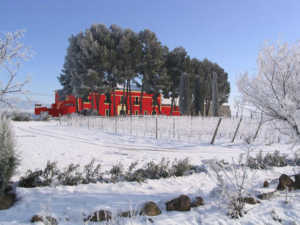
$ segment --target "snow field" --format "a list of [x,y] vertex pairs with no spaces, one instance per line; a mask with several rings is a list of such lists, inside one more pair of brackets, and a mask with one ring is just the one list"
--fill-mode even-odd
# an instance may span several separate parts
[[[270,201],[262,201],[260,205],[248,206],[249,211],[246,216],[238,220],[233,220],[226,216],[226,210],[217,196],[212,194],[217,185],[215,177],[210,173],[201,173],[183,177],[154,180],[149,180],[145,183],[127,182],[122,182],[114,184],[105,184],[101,183],[75,186],[57,186],[31,189],[17,188],[19,200],[15,206],[8,210],[0,211],[0,225],[25,224],[30,224],[30,218],[35,214],[50,214],[58,219],[60,225],[79,224],[83,225],[83,218],[94,211],[101,209],[109,209],[115,214],[122,211],[138,208],[146,201],[156,201],[162,210],[162,214],[152,218],[155,224],[163,225],[186,224],[247,224],[251,225],[280,224],[272,219],[272,211],[283,220],[282,224],[300,224],[299,205],[300,191],[290,193],[288,204],[284,203],[286,195],[282,194]],[[79,126],[62,126],[62,122],[56,121],[48,122],[13,122],[18,144],[18,150],[22,160],[17,175],[13,178],[16,180],[25,173],[27,169],[44,168],[48,160],[57,161],[58,167],[62,168],[72,163],[78,163],[83,166],[95,158],[97,163],[101,163],[103,171],[120,162],[127,168],[130,163],[138,160],[140,166],[152,160],[158,162],[164,157],[171,160],[189,158],[192,164],[199,165],[213,159],[231,162],[232,158],[238,158],[240,153],[244,153],[247,149],[241,140],[232,145],[229,140],[217,141],[215,146],[190,140],[175,140],[164,138],[156,140],[154,136],[130,136],[103,130],[95,127]],[[287,167],[283,167],[270,170],[249,170],[249,192],[254,194],[259,191],[273,191],[277,184],[273,183],[269,189],[261,188],[264,181],[276,179],[283,173],[291,174],[295,172],[295,168]],[[190,212],[166,212],[164,203],[181,194],[186,194],[192,197],[200,195],[205,199],[205,206],[192,209]],[[254,145],[252,154],[256,154],[258,151],[271,152],[279,150],[283,153],[291,154],[290,146],[282,144],[262,145],[259,139]],[[120,224],[150,224],[143,216],[131,219],[126,219]]]

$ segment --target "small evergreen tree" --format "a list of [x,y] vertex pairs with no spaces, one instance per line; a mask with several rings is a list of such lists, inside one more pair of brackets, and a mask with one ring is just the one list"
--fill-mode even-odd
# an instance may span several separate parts
[[5,189],[8,185],[8,183],[11,178],[14,174],[19,163],[19,160],[16,151],[16,144],[13,131],[11,126],[10,121],[6,116],[2,115],[0,115],[0,195],[2,195],[3,194]]

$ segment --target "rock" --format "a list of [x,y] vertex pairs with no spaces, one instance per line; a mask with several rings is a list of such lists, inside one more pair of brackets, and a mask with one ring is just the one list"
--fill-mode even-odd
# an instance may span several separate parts
[[119,217],[125,217],[130,218],[137,215],[137,212],[135,211],[124,211],[126,212],[121,212],[119,215]]
[[294,182],[295,186],[295,189],[300,189],[300,174],[296,174],[295,177],[295,184]]
[[58,224],[57,220],[53,217],[49,216],[45,216],[35,215],[31,218],[31,223],[40,222],[41,222],[45,224],[58,225]]
[[112,213],[110,211],[106,210],[100,210],[93,213],[93,214],[88,216],[88,217],[84,219],[84,222],[88,221],[95,222],[108,221],[112,219]]
[[260,203],[261,202],[252,197],[243,197],[241,200],[246,203],[248,204],[252,204],[252,205]]
[[200,196],[196,197],[191,203],[191,207],[193,207],[191,208],[200,206],[204,205],[204,201],[202,197]]
[[142,215],[151,216],[156,216],[162,213],[161,212],[161,211],[157,205],[157,204],[151,201],[147,202],[146,202],[141,210],[140,214]]
[[277,187],[277,190],[285,190],[285,188],[289,188],[288,189],[290,192],[293,188],[294,190],[295,183],[294,185],[294,181],[288,176],[289,175],[283,174],[279,177],[279,183]]
[[185,195],[180,195],[179,197],[172,200],[166,203],[166,207],[167,211],[173,211],[171,210],[180,211],[190,211],[191,205],[191,201],[189,197]]
[[269,182],[268,181],[264,181],[263,186],[265,188],[269,187]]
[[14,188],[12,184],[10,184],[5,188],[4,193],[8,193],[6,194],[14,192]]
[[8,194],[0,195],[0,210],[5,210],[10,208],[11,207],[12,207],[16,200],[16,194],[14,193],[6,193]]
[[272,192],[264,193],[257,195],[257,199],[258,198],[262,200],[268,200],[272,198],[274,196],[275,192],[275,191]]

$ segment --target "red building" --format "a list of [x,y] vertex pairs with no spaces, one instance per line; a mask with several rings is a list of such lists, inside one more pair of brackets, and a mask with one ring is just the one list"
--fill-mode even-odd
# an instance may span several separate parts
[[[38,104],[35,107],[35,114],[40,115],[43,111],[54,117],[57,117],[63,115],[71,114],[76,112],[80,112],[93,109],[98,112],[100,116],[109,116],[126,115],[126,104],[122,104],[123,100],[123,90],[117,90],[111,94],[109,98],[105,94],[91,93],[88,97],[88,101],[84,101],[80,98],[76,98],[71,95],[67,96],[64,100],[61,100],[59,95],[56,90],[55,97],[55,102],[50,108],[44,107]],[[127,114],[130,114],[130,107],[132,110],[132,115],[171,115],[171,106],[166,104],[162,104],[162,96],[160,95],[157,100],[159,106],[153,106],[153,99],[151,94],[143,93],[143,98],[141,99],[141,91],[131,91],[131,92],[127,99]],[[172,115],[180,115],[178,106],[173,108]],[[140,105],[142,102],[142,109],[140,113]],[[131,104],[129,103],[131,98]],[[114,105],[114,100],[115,102],[115,108]]]

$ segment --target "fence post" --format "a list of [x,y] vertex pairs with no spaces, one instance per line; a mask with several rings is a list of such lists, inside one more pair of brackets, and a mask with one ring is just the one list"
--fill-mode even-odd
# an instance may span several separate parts
[[130,115],[130,134],[132,137],[132,115]]
[[173,118],[173,138],[175,138],[175,118]]
[[217,126],[215,130],[210,144],[214,144],[215,138],[217,134],[218,130],[222,120],[222,118],[219,118],[219,120]]
[[156,139],[158,139],[158,117],[156,115]]
[[117,119],[116,115],[114,115],[115,119],[115,134],[117,134]]
[[240,125],[242,121],[242,117],[241,117],[235,131],[233,138],[231,142],[233,143],[235,139],[239,129]]

